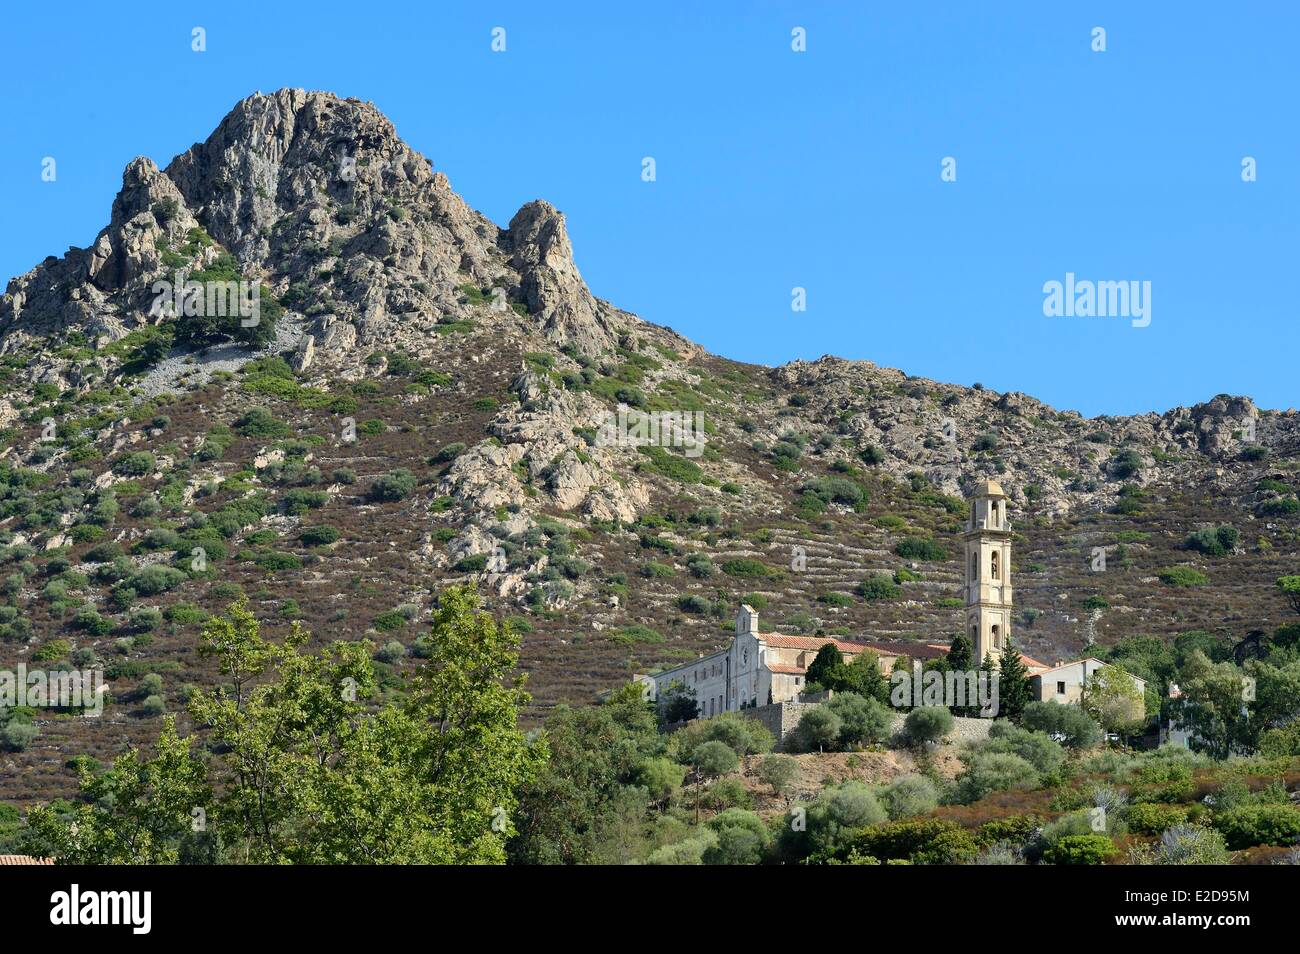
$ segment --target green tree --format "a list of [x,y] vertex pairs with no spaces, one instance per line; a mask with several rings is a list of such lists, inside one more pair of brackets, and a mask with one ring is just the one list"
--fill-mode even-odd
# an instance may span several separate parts
[[658,696],[657,708],[660,725],[670,725],[697,719],[699,710],[695,690],[675,681]]
[[798,761],[790,755],[776,754],[767,756],[759,763],[758,775],[764,782],[770,786],[775,794],[784,795],[798,774]]
[[[211,788],[219,792],[204,823],[222,860],[239,863],[487,863],[503,861],[517,787],[531,778],[545,753],[544,746],[528,744],[517,727],[518,713],[527,700],[516,669],[518,641],[479,608],[477,595],[455,587],[442,593],[428,643],[432,648],[401,702],[367,708],[376,683],[366,643],[335,643],[314,656],[301,651],[310,635],[296,623],[281,645],[266,642],[242,601],[206,623],[201,640],[204,653],[214,656],[230,687],[196,693],[189,706],[213,753]],[[192,809],[207,805],[208,775],[189,756],[189,740],[180,740],[167,722],[156,759],[145,764],[136,752],[120,757],[111,771],[85,784],[92,803],[65,820],[49,812],[39,817],[59,859],[104,856],[118,860],[181,861]]]
[[1290,575],[1279,577],[1276,581],[1276,585],[1296,613],[1300,613],[1300,575]]
[[1095,720],[1078,706],[1060,704],[1055,701],[1030,702],[1022,713],[1021,724],[1024,728],[1049,735],[1059,735],[1061,743],[1071,749],[1086,749],[1100,743],[1102,735],[1101,728]]
[[939,706],[922,706],[914,709],[908,714],[904,722],[904,731],[914,743],[937,741],[953,730],[954,718],[947,708]]
[[119,756],[110,770],[95,776],[86,764],[81,765],[80,793],[83,801],[66,817],[49,805],[32,809],[28,823],[41,852],[63,864],[97,865],[110,864],[174,864],[184,860],[205,860],[212,846],[206,830],[206,816],[213,800],[204,765],[191,754],[191,740],[178,737],[174,717],[166,717],[154,757],[146,761],[136,749]]
[[634,783],[645,789],[651,799],[661,802],[669,798],[682,784],[686,771],[686,767],[676,763],[665,757],[661,756],[645,760],[637,769],[634,776]]
[[842,722],[836,712],[825,705],[820,705],[804,713],[795,731],[795,740],[804,751],[825,751],[836,747],[842,727]]
[[808,684],[814,684],[826,689],[836,689],[842,687],[848,676],[841,652],[833,643],[828,642],[821,646],[812,662],[808,667],[806,677]]
[[889,683],[880,667],[879,658],[876,653],[869,651],[862,651],[845,668],[845,685],[841,688],[864,697],[874,699],[883,704],[888,704],[890,689]]
[[824,705],[840,719],[840,730],[837,738],[841,746],[848,748],[859,745],[880,742],[890,733],[893,712],[875,699],[847,692],[837,694]]
[[973,658],[973,647],[969,638],[963,633],[957,633],[951,641],[947,657],[949,669],[953,671],[966,671],[972,668]]
[[693,755],[693,767],[698,778],[713,778],[733,771],[739,766],[739,758],[735,751],[721,741],[713,740],[704,743],[695,749]]
[[510,861],[531,864],[579,864],[605,860],[609,845],[618,841],[618,833],[628,821],[634,803],[623,793],[628,785],[635,783],[641,764],[663,754],[663,741],[657,730],[653,705],[643,699],[641,686],[630,683],[611,693],[602,705],[571,708],[561,705],[546,721],[541,732],[550,754],[547,764],[520,788],[515,837],[508,843]]
[[1175,723],[1193,732],[1199,745],[1215,758],[1225,759],[1236,749],[1250,749],[1253,737],[1249,710],[1245,702],[1245,681],[1241,672],[1234,664],[1226,662],[1214,663],[1200,650],[1195,649],[1179,674],[1180,698],[1172,701],[1171,715]]
[[1143,692],[1130,674],[1121,665],[1113,664],[1099,670],[1087,681],[1081,701],[1081,708],[1099,723],[1105,730],[1127,737],[1141,730],[1145,722],[1145,702]]
[[1032,688],[1027,667],[1013,640],[1008,637],[999,660],[999,715],[1016,720],[1021,716],[1025,707],[1032,699]]
[[709,820],[708,827],[717,834],[717,844],[704,852],[703,863],[713,865],[753,865],[760,861],[770,840],[770,833],[760,817],[751,811],[738,808],[729,808]]
[[970,756],[965,772],[957,779],[956,797],[959,802],[966,803],[977,801],[996,791],[1035,788],[1039,783],[1039,776],[1033,765],[1018,755],[1006,752],[976,752]]

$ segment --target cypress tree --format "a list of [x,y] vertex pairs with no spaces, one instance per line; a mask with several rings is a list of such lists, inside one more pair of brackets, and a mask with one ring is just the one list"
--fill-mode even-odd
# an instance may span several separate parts
[[1000,658],[999,700],[1000,714],[1017,721],[1025,707],[1032,699],[1032,689],[1027,668],[1014,644],[1012,639],[1008,638]]

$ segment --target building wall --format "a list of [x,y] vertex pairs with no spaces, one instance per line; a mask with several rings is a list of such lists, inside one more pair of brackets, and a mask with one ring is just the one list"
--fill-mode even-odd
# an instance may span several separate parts
[[723,650],[653,675],[657,695],[662,695],[674,683],[680,682],[685,688],[694,690],[700,716],[716,715],[725,710],[726,688],[726,666],[729,650]]
[[[1069,704],[1077,704],[1081,701],[1086,682],[1107,664],[1097,660],[1085,659],[1059,669],[1031,676],[1035,699],[1039,701],[1053,701]],[[1137,677],[1133,677],[1141,693],[1145,694],[1145,682]]]

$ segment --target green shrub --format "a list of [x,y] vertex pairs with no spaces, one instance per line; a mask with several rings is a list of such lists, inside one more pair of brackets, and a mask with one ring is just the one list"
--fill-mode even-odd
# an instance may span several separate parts
[[1022,712],[1021,723],[1024,728],[1049,735],[1058,734],[1062,736],[1061,744],[1073,749],[1088,749],[1101,742],[1101,728],[1084,710],[1077,706],[1062,704],[1050,701],[1028,703]]
[[385,475],[378,477],[371,485],[368,496],[373,501],[399,501],[404,499],[414,492],[417,485],[416,477],[409,471],[403,468],[399,468]]
[[1051,775],[1060,769],[1065,759],[1064,750],[1044,733],[1031,731],[1008,722],[998,721],[991,726],[988,739],[982,746],[982,752],[1005,752],[1017,755],[1029,762],[1042,775]]
[[906,861],[915,864],[957,864],[969,862],[979,850],[972,834],[955,823],[944,819],[927,818],[896,821],[860,832],[848,846],[850,856],[873,857],[882,860]]
[[704,473],[698,465],[684,457],[671,453],[664,448],[656,446],[640,446],[639,451],[649,458],[649,465],[654,471],[681,483],[692,484],[699,483]]
[[252,407],[235,422],[235,429],[241,434],[247,437],[258,439],[280,438],[286,436],[290,433],[289,426],[279,421],[268,409],[257,407]]
[[128,453],[119,457],[113,464],[113,472],[119,476],[130,477],[146,476],[154,472],[156,465],[156,460],[151,453],[141,451]]
[[1090,834],[1069,835],[1061,838],[1046,850],[1043,857],[1046,863],[1058,865],[1100,865],[1118,852],[1113,842],[1107,835],[1094,833]]
[[952,731],[955,723],[951,712],[946,708],[939,706],[922,706],[912,710],[904,720],[904,730],[909,739],[915,742],[938,741]]
[[257,554],[254,560],[255,565],[264,570],[271,572],[294,569],[300,569],[302,565],[301,559],[293,553],[274,551],[269,551]]
[[407,653],[405,648],[402,643],[396,640],[392,640],[386,643],[375,652],[374,656],[378,661],[390,664],[394,664],[404,659]]
[[123,555],[122,547],[115,541],[106,541],[97,544],[86,551],[83,560],[90,563],[106,563]]
[[934,783],[924,776],[916,775],[898,777],[883,789],[880,796],[882,802],[892,820],[928,813],[938,806],[938,793]]
[[1142,460],[1140,455],[1136,450],[1130,449],[1117,454],[1113,459],[1111,469],[1113,477],[1120,480],[1125,480],[1138,475],[1142,466]]
[[977,801],[995,792],[1016,789],[1030,789],[1039,785],[1039,776],[1033,766],[1020,756],[1009,753],[979,752],[970,757],[965,770],[957,780],[956,797],[960,802],[967,803]]
[[1142,803],[1129,806],[1124,817],[1130,830],[1137,834],[1158,835],[1169,829],[1186,822],[1189,810],[1186,806],[1155,803]]
[[185,573],[175,568],[161,565],[150,565],[135,572],[130,576],[127,585],[139,595],[148,596],[160,594],[175,588],[188,579]]
[[1288,804],[1265,803],[1240,805],[1221,812],[1215,812],[1212,823],[1213,827],[1222,834],[1229,849],[1238,850],[1259,845],[1285,845],[1293,843],[1300,838],[1300,811]]
[[74,625],[91,636],[100,637],[108,634],[113,628],[112,622],[99,614],[95,607],[88,605],[79,609],[74,618]]
[[32,659],[37,662],[54,662],[64,659],[69,653],[71,649],[70,643],[64,639],[55,639],[47,642],[33,653]]
[[1288,496],[1264,501],[1257,506],[1256,511],[1259,516],[1289,516],[1300,512],[1300,499],[1294,496]]
[[461,454],[465,451],[466,447],[464,443],[459,442],[445,445],[432,459],[432,463],[437,464],[449,463],[453,461]]
[[836,503],[855,508],[863,507],[868,501],[868,496],[861,486],[851,480],[840,477],[819,477],[805,483],[801,489],[804,494],[814,496],[825,504]]
[[28,722],[12,718],[0,726],[0,748],[10,751],[21,752],[27,749],[39,734],[38,728]]
[[1178,566],[1160,570],[1157,577],[1167,585],[1178,587],[1192,587],[1205,585],[1209,582],[1207,577],[1202,573],[1194,568],[1186,566]]
[[1197,825],[1178,825],[1163,832],[1157,845],[1150,849],[1137,849],[1134,859],[1136,863],[1159,865],[1223,865],[1231,863],[1231,857],[1225,845],[1223,836],[1214,830]]
[[338,540],[341,534],[337,528],[330,526],[316,526],[303,528],[298,535],[302,545],[311,547],[328,545]]
[[898,598],[902,593],[902,588],[889,576],[882,573],[858,583],[857,590],[858,594],[868,601],[874,601]]
[[750,558],[737,558],[723,562],[721,566],[722,571],[728,575],[741,577],[762,578],[777,575],[777,572],[759,560]]
[[1194,532],[1188,536],[1186,543],[1187,547],[1209,556],[1219,557],[1231,552],[1236,546],[1239,534],[1235,527],[1228,525],[1221,525],[1214,528],[1203,528]]
[[902,558],[932,561],[945,560],[949,558],[949,553],[946,547],[930,538],[911,536],[905,538],[896,545],[895,553]]

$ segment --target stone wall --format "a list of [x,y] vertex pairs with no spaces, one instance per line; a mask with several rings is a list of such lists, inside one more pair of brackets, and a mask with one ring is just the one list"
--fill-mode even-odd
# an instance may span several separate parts
[[[784,743],[797,727],[804,714],[815,707],[817,703],[785,702],[741,710],[742,715],[760,722],[776,737],[779,743]],[[953,730],[945,739],[946,744],[962,744],[986,739],[994,719],[955,717]],[[892,723],[890,745],[904,744],[902,731],[906,713],[897,713]]]

